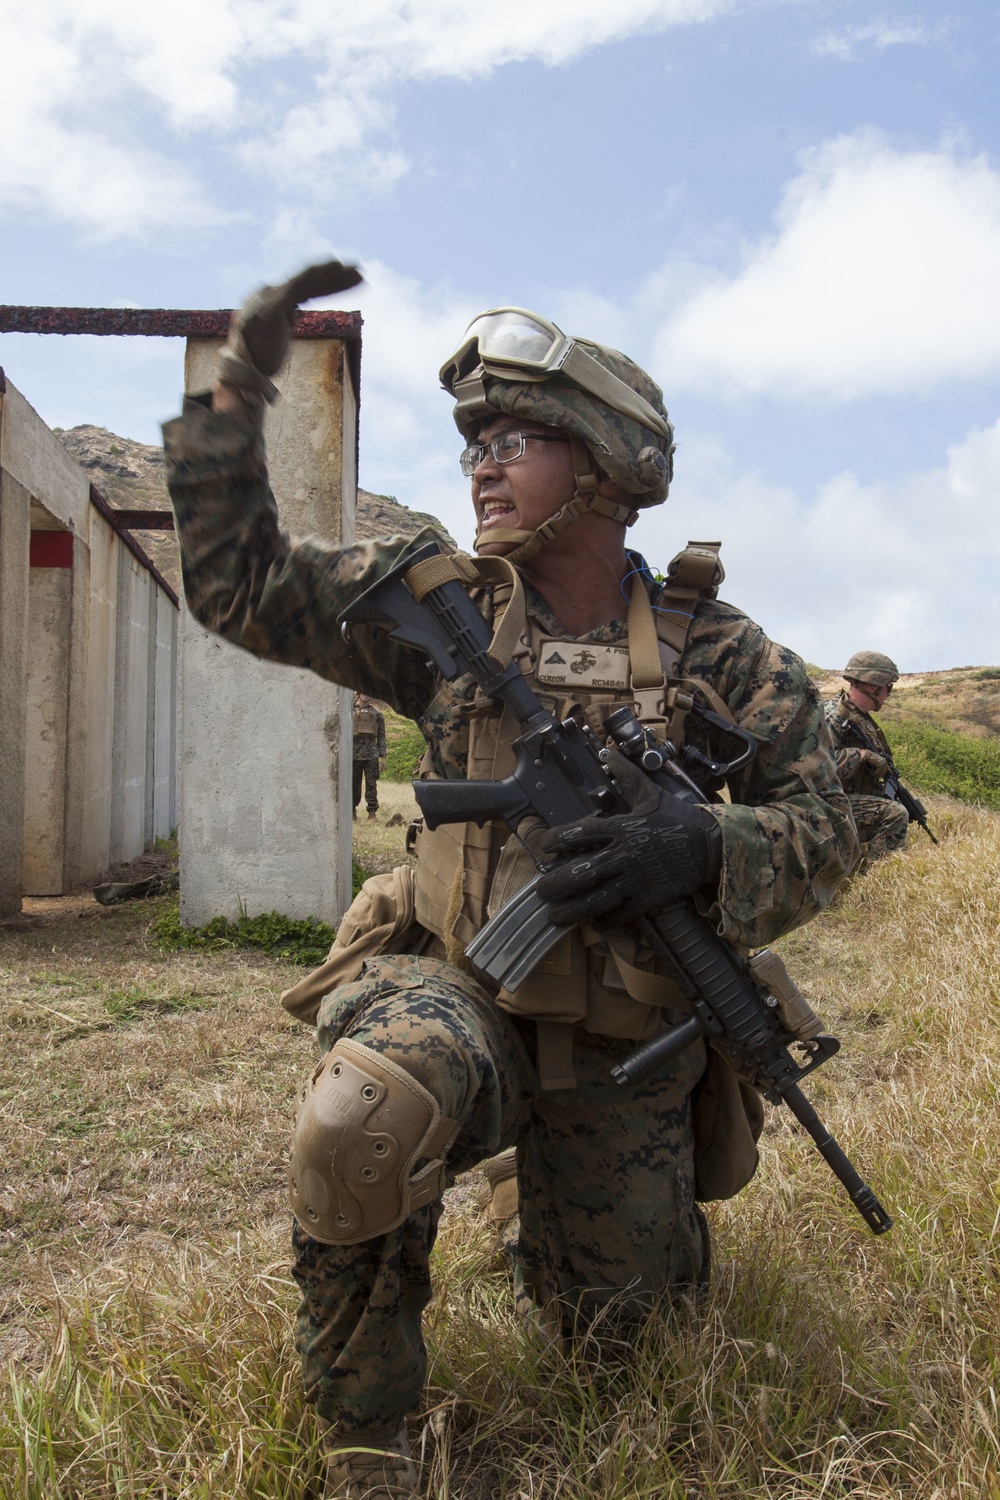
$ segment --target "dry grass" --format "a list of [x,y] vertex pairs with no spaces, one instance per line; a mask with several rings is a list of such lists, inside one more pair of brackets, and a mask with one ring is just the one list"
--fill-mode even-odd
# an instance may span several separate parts
[[[392,782],[380,777],[378,786],[379,798],[379,811],[376,821],[368,821],[363,800],[359,809],[354,831],[354,856],[370,874],[388,870],[405,859],[405,837],[408,824],[419,811],[410,782]],[[397,817],[402,821],[391,826],[389,820]]]
[[[567,1355],[533,1346],[513,1323],[507,1282],[479,1219],[452,1215],[437,1250],[438,1293],[427,1329],[432,1362],[425,1412],[413,1431],[424,1457],[425,1492],[458,1500],[671,1497],[687,1500],[889,1500],[1000,1500],[998,1178],[1000,818],[935,799],[939,850],[921,838],[850,886],[825,917],[783,943],[791,964],[845,1048],[808,1086],[827,1123],[896,1215],[892,1233],[873,1240],[816,1154],[782,1113],[770,1110],[759,1177],[736,1202],[712,1209],[717,1249],[715,1284],[704,1306],[663,1311],[622,1359],[581,1346]],[[305,1498],[318,1470],[294,1375],[282,1192],[287,1100],[312,1051],[308,1036],[286,1020],[273,1000],[294,970],[229,954],[160,956],[144,942],[148,906],[0,934],[0,1024],[4,1044],[3,1351],[11,1367],[0,1405],[0,1493],[14,1500]],[[401,831],[371,828],[385,858]]]

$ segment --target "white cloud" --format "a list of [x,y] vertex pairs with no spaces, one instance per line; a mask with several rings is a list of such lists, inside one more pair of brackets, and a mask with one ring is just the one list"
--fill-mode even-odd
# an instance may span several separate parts
[[[1000,617],[995,606],[1000,582],[1000,421],[991,427],[969,431],[933,468],[868,484],[847,471],[833,476],[807,495],[736,467],[723,447],[686,432],[676,482],[666,505],[643,515],[632,535],[653,563],[662,567],[689,537],[721,536],[729,577],[722,593],[809,659],[831,667],[866,645],[886,650],[908,670],[1000,661]],[[364,318],[361,482],[439,516],[464,547],[473,542],[468,488],[459,473],[451,402],[438,386],[437,371],[483,303],[448,286],[429,288],[378,263],[368,263],[360,303]],[[567,292],[559,308],[547,308],[566,329],[608,339],[641,356],[643,322],[667,289],[658,281],[625,307]]]
[[840,32],[828,31],[813,41],[811,49],[816,55],[831,56],[844,61],[854,60],[858,47],[869,44],[879,51],[898,45],[926,45],[940,37],[944,28],[940,23],[931,28],[922,23],[897,18],[892,20],[878,18],[864,25],[851,26]]
[[[501,22],[476,0],[368,0],[352,7],[337,0],[176,0],[169,6],[135,5],[134,0],[0,0],[0,96],[4,101],[4,128],[0,135],[0,205],[72,223],[101,238],[130,238],[219,221],[196,177],[175,159],[195,131],[288,189],[320,191],[345,178],[377,189],[406,171],[406,160],[392,139],[392,92],[409,81],[482,78],[506,63],[532,58],[553,66],[634,32],[702,22],[733,8],[737,0],[577,0],[507,0]],[[158,134],[158,152],[142,143],[150,130]]]
[[426,288],[378,262],[364,262],[366,283],[351,294],[351,305],[360,307],[364,320],[363,337],[360,483],[365,487],[394,495],[410,507],[435,513],[462,545],[470,546],[473,540],[468,482],[461,477],[457,458],[462,444],[452,418],[452,402],[438,383],[438,370],[455,347],[468,323],[481,308],[480,304],[448,287]]
[[1000,369],[1000,175],[984,157],[967,158],[948,145],[936,151],[901,152],[870,132],[835,140],[801,155],[799,175],[788,184],[775,217],[776,232],[747,248],[743,270],[698,292],[665,327],[656,343],[656,363],[671,383],[722,393],[849,399],[881,393],[924,392],[941,380],[982,376]]
[[986,429],[972,429],[962,442],[949,449],[943,466],[891,481],[863,484],[850,472],[835,475],[808,498],[751,474],[739,474],[719,446],[695,440],[685,444],[683,470],[665,507],[642,518],[636,536],[660,566],[690,537],[722,537],[728,576],[721,594],[760,621],[771,635],[818,664],[837,668],[857,648],[884,649],[907,671],[1000,661],[1000,619],[996,605],[1000,576],[1000,421]]

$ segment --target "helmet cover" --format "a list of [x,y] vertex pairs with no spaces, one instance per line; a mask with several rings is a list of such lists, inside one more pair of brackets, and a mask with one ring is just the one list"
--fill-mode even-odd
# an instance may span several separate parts
[[599,467],[630,496],[635,507],[644,508],[664,502],[672,476],[673,435],[660,387],[635,363],[619,351],[580,338],[575,342],[600,364],[646,400],[666,421],[670,435],[664,437],[575,384],[557,370],[546,379],[521,382],[500,378],[478,367],[478,399],[469,399],[465,390],[457,401],[454,414],[457,427],[467,442],[474,442],[481,425],[497,415],[508,415],[545,424],[574,434],[583,440]]
[[898,680],[900,674],[896,664],[886,655],[872,651],[855,652],[847,663],[842,675],[848,680],[871,684],[879,687],[890,686]]

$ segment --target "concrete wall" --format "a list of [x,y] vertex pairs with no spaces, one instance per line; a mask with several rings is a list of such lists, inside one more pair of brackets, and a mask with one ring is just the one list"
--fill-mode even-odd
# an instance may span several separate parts
[[106,668],[115,661],[118,595],[118,563],[119,543],[109,523],[96,514],[91,527],[88,650],[87,674],[90,687],[86,703],[84,782],[82,797],[82,835],[81,868],[84,879],[97,878],[111,866],[111,826],[114,785],[112,755],[115,730],[115,672]]
[[24,894],[57,894],[100,879],[114,863],[136,857],[155,837],[169,832],[175,810],[176,608],[169,593],[91,501],[89,479],[15,387],[0,380],[0,629],[0,798],[5,812],[0,824],[0,915],[16,914]]
[[[261,661],[203,630],[185,610],[181,622],[180,816],[182,920],[198,926],[219,915],[235,918],[241,908],[253,915],[274,909],[293,917],[315,916],[336,924],[351,899],[350,694],[310,673]],[[357,405],[343,345],[335,340],[296,340],[277,404],[267,413],[266,434],[271,482],[286,527],[298,536],[316,533],[333,540],[352,539],[356,496]],[[210,387],[218,342],[199,339],[188,344],[184,386],[191,392]]]
[[[0,917],[18,914],[21,903],[21,870],[24,840],[24,750],[29,592],[30,492],[0,466],[0,809]],[[2,442],[4,395],[0,392],[0,438]]]
[[63,889],[65,851],[67,728],[72,600],[72,570],[60,567],[30,568],[25,738],[24,800],[24,846],[22,866],[22,889],[31,894],[59,894]]

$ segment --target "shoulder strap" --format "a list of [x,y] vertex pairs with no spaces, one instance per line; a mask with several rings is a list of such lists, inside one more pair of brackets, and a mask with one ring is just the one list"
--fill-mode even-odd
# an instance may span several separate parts
[[717,597],[718,589],[725,575],[719,556],[721,542],[690,541],[671,561],[661,590],[670,602],[659,601],[656,615],[658,635],[679,654],[683,653],[696,607],[700,599]]

